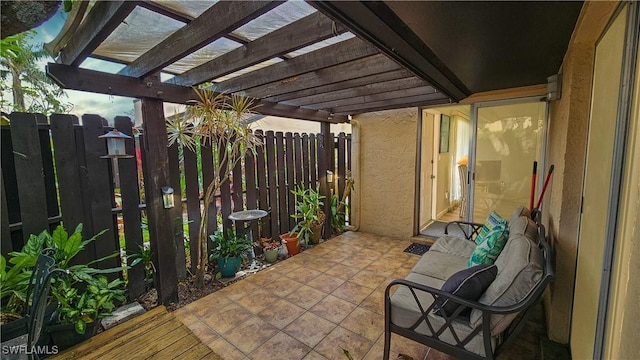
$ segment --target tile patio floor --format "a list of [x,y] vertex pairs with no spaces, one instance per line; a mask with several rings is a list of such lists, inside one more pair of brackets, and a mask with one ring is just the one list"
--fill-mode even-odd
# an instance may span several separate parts
[[[248,277],[175,311],[174,315],[215,352],[226,359],[347,359],[342,353],[343,348],[349,350],[355,359],[381,359],[383,351],[383,300],[385,287],[393,279],[405,277],[420,257],[402,252],[411,242],[357,232],[348,232]],[[406,354],[416,360],[450,359],[447,355],[393,334],[391,359],[396,359],[399,353]],[[517,358],[523,358],[523,352],[514,345]],[[537,348],[535,339],[524,347]]]

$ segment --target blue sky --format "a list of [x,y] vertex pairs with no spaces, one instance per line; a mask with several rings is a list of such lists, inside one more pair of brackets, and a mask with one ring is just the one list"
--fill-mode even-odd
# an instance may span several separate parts
[[[69,97],[63,101],[71,103],[75,106],[71,112],[79,117],[85,114],[97,114],[111,120],[116,116],[126,116],[133,117],[133,98],[96,94],[85,92],[70,90],[65,90]],[[41,45],[54,39],[62,27],[67,15],[64,11],[59,10],[57,14],[39,27],[35,29],[35,35],[31,38],[33,43]],[[93,59],[87,59],[81,66],[85,68],[105,70],[105,66],[115,73],[123,65],[113,64]],[[41,62],[43,72],[47,62],[55,62],[50,58]]]

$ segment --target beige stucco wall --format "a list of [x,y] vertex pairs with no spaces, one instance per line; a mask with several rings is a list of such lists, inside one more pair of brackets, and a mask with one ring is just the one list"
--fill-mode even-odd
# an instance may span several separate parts
[[557,279],[551,286],[545,297],[545,305],[550,339],[564,344],[569,341],[569,336],[573,296],[580,213],[580,207],[590,103],[593,65],[595,44],[616,8],[618,2],[586,2],[579,19],[561,69],[563,77],[562,98],[550,104],[549,141],[547,156],[547,163],[556,165],[550,189],[550,195],[544,206],[545,222],[556,256],[556,265]]
[[418,108],[408,108],[363,114],[354,116],[352,121],[354,142],[359,144],[359,154],[354,153],[353,156],[359,156],[359,173],[356,180],[355,192],[359,193],[359,205],[354,206],[354,215],[360,231],[400,238],[408,238],[413,236],[416,182],[415,177]]

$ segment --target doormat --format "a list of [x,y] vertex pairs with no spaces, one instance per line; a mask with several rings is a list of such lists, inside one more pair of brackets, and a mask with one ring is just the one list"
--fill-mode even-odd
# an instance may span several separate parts
[[428,251],[430,247],[430,245],[428,245],[420,243],[412,243],[411,245],[407,247],[404,251],[405,252],[418,255],[422,255]]

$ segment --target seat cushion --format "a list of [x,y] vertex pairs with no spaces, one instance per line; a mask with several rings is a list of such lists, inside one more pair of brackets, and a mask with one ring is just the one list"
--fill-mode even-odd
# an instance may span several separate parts
[[[497,274],[497,267],[494,265],[480,265],[462,270],[449,277],[443,285],[441,290],[468,300],[477,301],[480,297],[494,280]],[[442,310],[448,316],[452,315],[458,307],[458,305],[448,300],[439,299],[436,304],[436,313],[439,314]]]
[[[407,286],[398,285],[396,290],[390,298],[391,308],[391,322],[396,325],[406,328],[410,328],[422,317],[422,313],[419,308],[411,291]],[[438,289],[444,284],[444,281],[439,279],[411,272],[405,279],[411,281]],[[415,293],[424,311],[428,311],[429,307],[433,304],[434,300],[433,296],[429,293],[422,291],[415,290]]]
[[469,258],[475,248],[476,244],[472,241],[450,235],[444,235],[435,241],[433,245],[431,246],[430,251],[434,251],[462,257]]
[[529,209],[523,206],[519,206],[515,208],[508,221],[509,224],[513,223],[516,219],[523,216],[526,217],[530,218],[531,216]]
[[[513,235],[509,239],[504,249],[494,264],[498,267],[497,277],[477,301],[486,305],[503,306],[515,305],[527,296],[541,279],[543,274],[544,258],[542,252],[535,243],[529,240],[523,235]],[[494,336],[505,330],[518,313],[514,313],[506,315],[492,315],[490,319],[490,328]],[[470,317],[470,326],[475,327],[481,325],[481,311],[473,310]]]
[[467,268],[467,258],[440,252],[429,250],[422,257],[413,268],[412,272],[423,275],[432,277],[440,280],[444,282],[452,275],[461,270]]
[[509,223],[509,236],[518,235],[523,235],[529,239],[537,243],[537,225],[533,220],[526,216],[522,216]]

